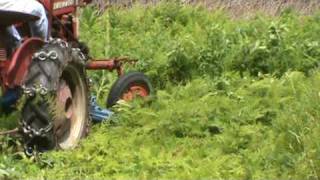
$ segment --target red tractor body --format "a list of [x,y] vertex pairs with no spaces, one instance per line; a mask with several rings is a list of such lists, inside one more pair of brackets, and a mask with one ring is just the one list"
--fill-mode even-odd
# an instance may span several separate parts
[[3,91],[9,88],[13,88],[17,86],[20,86],[27,72],[30,63],[32,58],[32,54],[37,50],[43,45],[43,41],[37,38],[30,37],[25,40],[20,47],[13,52],[9,53],[8,48],[6,35],[5,30],[8,26],[16,24],[20,24],[21,28],[26,22],[30,21],[37,20],[36,16],[29,15],[21,13],[12,12],[0,11],[0,18],[5,20],[0,22],[0,78],[0,82]]
[[[24,81],[24,77],[26,77],[27,71],[32,59],[32,55],[40,48],[41,48],[44,42],[41,40],[37,38],[28,38],[28,39],[24,41],[22,45],[11,55],[7,55],[5,48],[3,46],[0,50],[3,54],[1,58],[0,64],[1,84],[3,92],[4,92],[9,88],[14,88],[22,85],[23,81]],[[4,59],[6,58],[11,58],[9,59]]]
[[[6,19],[0,23],[0,82],[3,93],[9,88],[14,88],[18,86],[21,86],[27,73],[30,64],[32,60],[32,56],[37,50],[43,46],[44,42],[38,38],[31,37],[27,27],[27,22],[37,20],[37,17],[31,15],[15,12],[10,12],[0,11],[0,19]],[[42,0],[42,2],[48,12],[49,26],[49,32],[53,38],[60,38],[68,42],[77,43],[78,30],[79,25],[77,8],[90,2],[90,0]],[[4,29],[9,26],[14,24],[24,36],[24,40],[21,46],[18,47],[15,51],[10,54],[8,52],[8,48],[6,44]],[[117,70],[118,74],[122,75],[121,62],[122,60],[126,60],[126,58],[114,58],[112,59],[108,59],[96,61],[92,60],[87,64],[87,69],[96,69]]]
[[[16,12],[12,12],[0,11],[0,16],[1,20],[0,25],[0,31],[2,31],[0,38],[0,82],[3,91],[9,88],[14,88],[21,85],[26,77],[27,71],[32,59],[32,55],[40,48],[43,46],[44,42],[40,39],[31,37],[26,24],[28,21],[32,21],[37,20],[37,17],[30,15]],[[43,5],[48,12],[49,26],[49,33],[56,32],[55,36],[63,39],[67,41],[73,40],[77,38],[78,32],[77,7],[84,1],[72,0],[42,0]],[[18,27],[25,38],[21,46],[18,47],[15,51],[10,54],[8,52],[8,48],[5,41],[6,37],[5,28],[10,25],[14,25]],[[58,26],[53,28],[53,22],[58,21],[63,24],[56,25]],[[67,27],[69,29],[63,29],[63,27]]]
[[[144,97],[148,96],[152,91],[151,85],[148,79],[143,73],[134,72],[123,74],[122,63],[129,60],[126,58],[114,58],[99,60],[90,59],[87,48],[78,41],[79,17],[78,8],[90,2],[90,0],[41,0],[48,14],[49,27],[49,36],[51,39],[47,42],[39,38],[32,37],[29,29],[28,22],[36,21],[39,17],[24,13],[8,11],[0,11],[0,81],[2,97],[0,95],[0,110],[9,107],[14,109],[19,98],[24,97],[21,103],[22,104],[20,126],[17,131],[21,134],[24,139],[26,155],[31,155],[34,150],[44,151],[56,148],[67,149],[75,147],[79,141],[87,132],[89,119],[101,121],[107,117],[108,111],[96,106],[96,103],[89,99],[90,95],[86,70],[107,70],[111,71],[116,70],[119,77],[117,81],[112,86],[106,101],[107,108],[116,104],[119,99],[130,101],[137,96]],[[10,35],[7,32],[7,28],[12,25],[16,27],[23,40],[20,45],[14,49],[9,39]]]

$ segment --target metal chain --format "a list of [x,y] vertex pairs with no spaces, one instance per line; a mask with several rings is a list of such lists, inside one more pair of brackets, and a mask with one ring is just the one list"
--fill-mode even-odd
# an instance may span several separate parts
[[76,52],[79,56],[82,61],[87,61],[88,58],[87,58],[81,50],[80,48],[72,48],[72,51]]
[[48,59],[51,60],[56,60],[58,57],[58,53],[55,51],[53,50],[48,52],[42,51],[38,52],[34,54],[33,59],[37,59],[41,61],[44,61]]
[[[33,128],[30,124],[24,121],[22,121],[22,129],[23,133],[27,134],[30,138],[37,137],[44,137],[53,127],[53,123],[51,122],[45,127],[38,129]],[[35,85],[32,86],[34,87],[28,88],[22,85],[23,94],[27,95],[29,97],[33,97],[37,93],[43,96],[47,95],[48,93],[48,89],[41,84],[37,86]]]
[[69,46],[68,42],[65,41],[59,38],[51,38],[49,41],[50,44],[56,44],[63,48],[68,48]]
[[[28,123],[22,120],[21,126],[22,128],[23,133],[30,137],[28,138],[41,137],[45,137],[48,132],[53,129],[53,123],[48,121],[48,125],[39,129],[34,128]],[[26,87],[24,84],[22,87],[22,91],[26,96],[31,97],[36,96],[34,95],[39,94],[43,96],[47,95],[49,91],[48,90],[44,85],[41,84],[37,85],[35,84],[31,87]],[[57,60],[58,58],[58,53],[54,50],[48,52],[42,51],[38,52],[34,54],[33,59],[36,60],[36,59],[41,61],[50,60]],[[68,43],[60,39],[52,39],[48,42],[51,44],[58,44],[60,47],[65,48],[69,47]]]
[[[45,137],[48,132],[53,129],[53,123],[51,122],[45,127],[38,129],[33,128],[30,124],[24,121],[22,121],[22,129],[23,133],[27,134],[30,138],[39,137]],[[22,86],[23,94],[24,94],[29,97],[33,97],[37,94],[44,96],[48,94],[48,89],[41,84],[39,85],[35,85],[35,84],[31,87],[27,87],[24,85]],[[33,58],[41,61],[50,60],[57,60],[58,58],[58,53],[54,50],[48,52],[42,51],[38,52],[34,54]],[[54,44],[59,45],[61,48],[66,49],[64,48],[69,48],[69,43],[61,39],[52,39],[52,37],[49,41],[50,44]],[[88,59],[79,48],[72,48],[72,52],[74,52],[78,55],[82,62],[84,62]]]
[[32,87],[27,87],[24,85],[22,86],[22,90],[23,94],[27,95],[28,97],[32,97],[37,93],[38,93],[43,96],[47,94],[48,93],[48,89],[41,84],[37,85],[34,84]]
[[[70,47],[68,43],[68,42],[65,41],[59,38],[53,39],[52,37],[49,41],[49,43],[56,44],[63,48],[67,48]],[[87,61],[88,59],[81,50],[80,48],[72,48],[72,51],[77,53],[82,61]]]
[[50,123],[45,127],[41,128],[38,130],[34,128],[33,128],[25,122],[23,120],[22,125],[22,130],[26,135],[27,133],[30,138],[37,137],[45,137],[46,134],[51,130],[52,130],[53,126],[53,123],[52,122],[48,122]]
[[[36,137],[45,137],[53,128],[54,127],[53,122],[49,122],[48,125],[39,129],[33,128],[30,123],[27,122],[22,120],[21,126],[22,128],[23,133],[27,135],[30,139],[30,140]],[[23,94],[24,94],[29,97],[33,97],[37,94],[44,96],[48,94],[48,89],[41,84],[37,85],[34,84],[32,87],[27,87],[24,85],[22,86]],[[59,57],[58,52],[54,50],[52,50],[48,52],[42,50],[34,54],[33,57],[34,60],[44,61],[49,60],[57,60]],[[49,44],[54,44],[59,46],[64,49],[69,48],[69,43],[61,39],[52,39],[52,37],[49,41]],[[74,53],[78,55],[80,59],[83,63],[88,60],[87,56],[78,48],[72,48],[72,53]],[[33,151],[33,147],[27,147],[26,149],[26,153],[31,155],[33,154],[29,154]]]

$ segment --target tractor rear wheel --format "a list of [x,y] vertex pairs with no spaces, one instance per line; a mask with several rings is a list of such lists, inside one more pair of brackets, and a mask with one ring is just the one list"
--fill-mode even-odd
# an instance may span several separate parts
[[42,152],[56,148],[67,149],[74,148],[79,142],[80,138],[84,136],[88,132],[89,120],[89,99],[85,67],[85,58],[79,50],[70,48],[66,42],[60,40],[56,40],[44,46],[40,51],[35,54],[23,87],[25,97],[22,106],[22,131],[26,148],[26,153],[31,155],[34,149]]
[[152,93],[152,87],[150,82],[147,76],[140,72],[130,72],[120,77],[113,85],[108,96],[106,103],[107,108],[109,108],[116,104],[121,99],[126,101],[130,101],[137,97],[146,97],[151,95]]

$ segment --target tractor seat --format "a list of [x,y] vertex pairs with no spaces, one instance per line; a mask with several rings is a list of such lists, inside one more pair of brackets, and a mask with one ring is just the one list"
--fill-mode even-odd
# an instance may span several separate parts
[[34,15],[18,12],[12,11],[8,11],[0,10],[0,26],[5,27],[3,26],[8,26],[19,23],[25,23],[30,21],[34,21],[39,19],[39,17]]

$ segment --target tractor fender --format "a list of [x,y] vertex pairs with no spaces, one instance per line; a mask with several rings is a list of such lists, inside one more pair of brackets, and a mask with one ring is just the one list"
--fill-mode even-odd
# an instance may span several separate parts
[[7,78],[6,83],[7,87],[12,88],[16,87],[17,86],[21,86],[28,72],[29,67],[32,61],[33,54],[38,50],[44,45],[44,41],[39,38],[27,38],[29,39],[25,40],[15,52],[9,64],[8,69],[6,75]]

